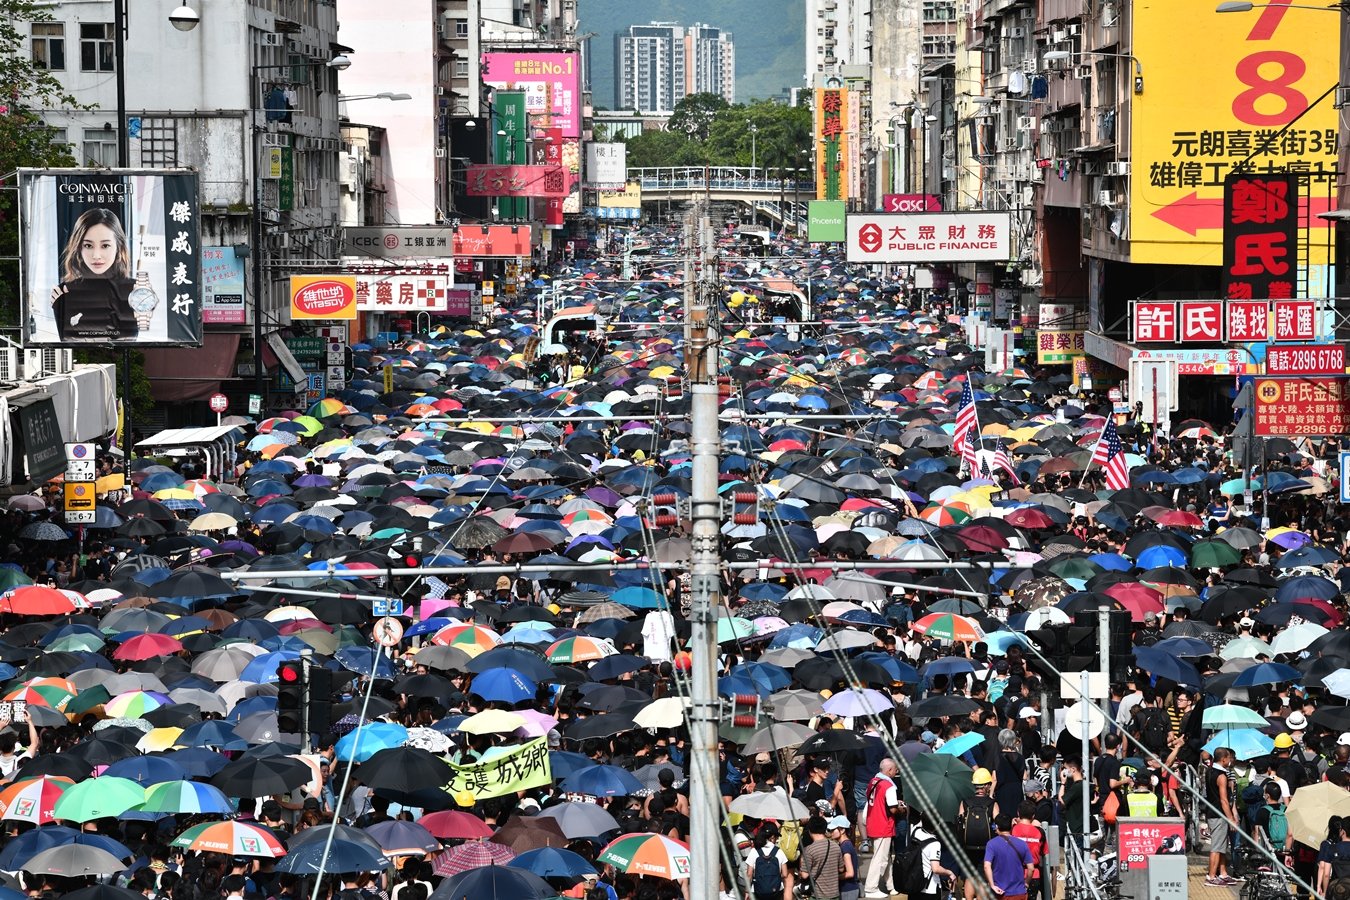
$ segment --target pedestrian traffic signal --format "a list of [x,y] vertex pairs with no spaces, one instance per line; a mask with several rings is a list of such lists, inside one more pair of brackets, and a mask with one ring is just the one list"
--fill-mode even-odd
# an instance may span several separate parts
[[308,731],[313,734],[326,734],[330,729],[332,722],[331,718],[333,685],[333,671],[325,666],[315,664],[309,668]]
[[299,734],[302,730],[302,711],[304,703],[305,687],[304,663],[300,660],[292,660],[281,663],[277,668],[278,684],[277,706],[278,726],[281,732],[289,734]]

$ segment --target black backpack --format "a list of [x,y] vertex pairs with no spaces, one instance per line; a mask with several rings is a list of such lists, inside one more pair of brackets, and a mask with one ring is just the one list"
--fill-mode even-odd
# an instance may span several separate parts
[[985,846],[993,836],[992,825],[992,808],[994,804],[993,798],[988,796],[973,796],[965,798],[965,810],[962,837],[965,847],[978,848]]
[[1167,750],[1167,737],[1171,729],[1170,720],[1164,710],[1156,707],[1150,707],[1143,710],[1141,714],[1140,741],[1150,750],[1159,755],[1165,754]]
[[912,900],[926,892],[931,876],[924,874],[923,859],[923,851],[926,846],[936,842],[937,838],[931,838],[920,841],[911,842],[898,859],[897,869],[903,873],[902,883],[897,884],[897,890],[902,891]]

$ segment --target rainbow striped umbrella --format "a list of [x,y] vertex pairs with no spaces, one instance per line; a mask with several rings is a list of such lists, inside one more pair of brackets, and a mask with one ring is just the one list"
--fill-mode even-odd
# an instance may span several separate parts
[[618,653],[614,645],[605,640],[583,635],[577,635],[562,639],[549,646],[547,658],[550,663],[559,664],[598,660]]
[[442,645],[459,647],[473,656],[502,644],[501,637],[494,631],[483,626],[467,624],[456,624],[445,627],[432,636],[432,643]]
[[4,701],[22,701],[29,705],[43,706],[62,711],[76,693],[50,685],[26,684],[5,696]]
[[147,789],[142,810],[150,812],[232,814],[234,810],[229,799],[217,787],[199,782],[181,780],[156,784]]
[[981,626],[972,619],[959,615],[948,613],[936,613],[925,616],[913,624],[913,629],[926,636],[945,640],[976,641],[984,640],[986,635]]
[[307,412],[309,416],[320,419],[331,416],[348,414],[349,409],[343,402],[334,398],[323,398],[310,406]]
[[932,503],[919,513],[919,517],[932,524],[940,526],[962,524],[971,518],[970,513],[958,506]]
[[12,820],[41,825],[53,821],[53,811],[57,799],[74,783],[72,779],[45,775],[40,777],[21,781],[11,785],[0,791],[0,820]]
[[162,706],[172,705],[173,701],[165,694],[147,691],[129,691],[113,698],[105,704],[105,711],[113,717],[141,718],[147,713]]
[[221,822],[211,822],[189,828],[172,842],[170,846],[193,850],[217,852],[232,856],[277,857],[285,855],[286,850],[272,834],[261,828],[236,820]]
[[610,864],[623,873],[653,876],[672,880],[689,878],[691,874],[689,848],[687,844],[659,834],[633,833],[620,836],[601,852],[598,861]]

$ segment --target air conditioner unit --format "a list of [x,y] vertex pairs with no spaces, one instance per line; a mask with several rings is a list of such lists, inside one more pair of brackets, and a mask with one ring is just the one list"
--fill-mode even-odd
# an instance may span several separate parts
[[435,87],[435,93],[437,96],[441,96],[445,94],[445,87],[439,85]]
[[1018,140],[1015,138],[1005,138],[1002,139],[1000,146],[1001,150],[1005,152],[1014,151],[1018,149]]
[[1035,128],[1035,121],[1033,116],[1020,116],[1017,120],[1017,129],[1025,131]]
[[1051,39],[1053,43],[1061,43],[1067,40],[1067,32],[1063,30],[1057,30],[1052,32]]
[[43,349],[24,349],[23,379],[30,381],[36,380],[44,376],[43,361]]
[[1033,206],[1035,203],[1035,188],[1028,186],[1023,188],[1022,195],[1022,201],[1024,206]]
[[1111,207],[1115,205],[1115,192],[1107,190],[1100,190],[1097,195],[1097,204],[1106,207]]
[[1066,25],[1067,34],[1071,37],[1081,35],[1081,25],[1075,23]]
[[1092,75],[1092,68],[1090,64],[1080,64],[1074,68],[1074,76],[1076,79],[1083,80],[1090,79]]
[[291,41],[287,40],[286,45],[287,49],[296,53],[303,53],[304,48],[302,43],[297,41]]
[[1021,70],[1026,74],[1034,74],[1037,70],[1037,63],[1035,57],[1027,57],[1022,60],[1021,65]]
[[1026,37],[1026,29],[1023,27],[1015,27],[1017,26],[1009,28],[1009,37],[1013,39],[1022,39]]
[[1339,109],[1350,105],[1350,87],[1344,86],[1337,86],[1334,99],[1334,107]]
[[1130,175],[1130,161],[1108,162],[1106,175],[1111,176],[1119,176],[1121,177]]
[[275,33],[263,33],[261,43],[264,46],[281,46],[285,43],[283,35]]
[[0,383],[11,383],[21,380],[21,374],[18,370],[19,350],[15,348],[0,348]]
[[446,147],[437,147],[435,154],[437,158],[446,158]]
[[446,34],[445,27],[443,23],[437,23],[436,27],[436,31],[438,38],[445,38]]

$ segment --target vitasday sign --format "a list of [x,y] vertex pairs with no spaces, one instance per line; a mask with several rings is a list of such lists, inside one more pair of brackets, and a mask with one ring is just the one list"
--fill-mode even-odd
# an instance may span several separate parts
[[356,281],[355,276],[321,275],[317,276],[291,276],[291,306],[292,320],[335,319],[353,319],[357,318]]

